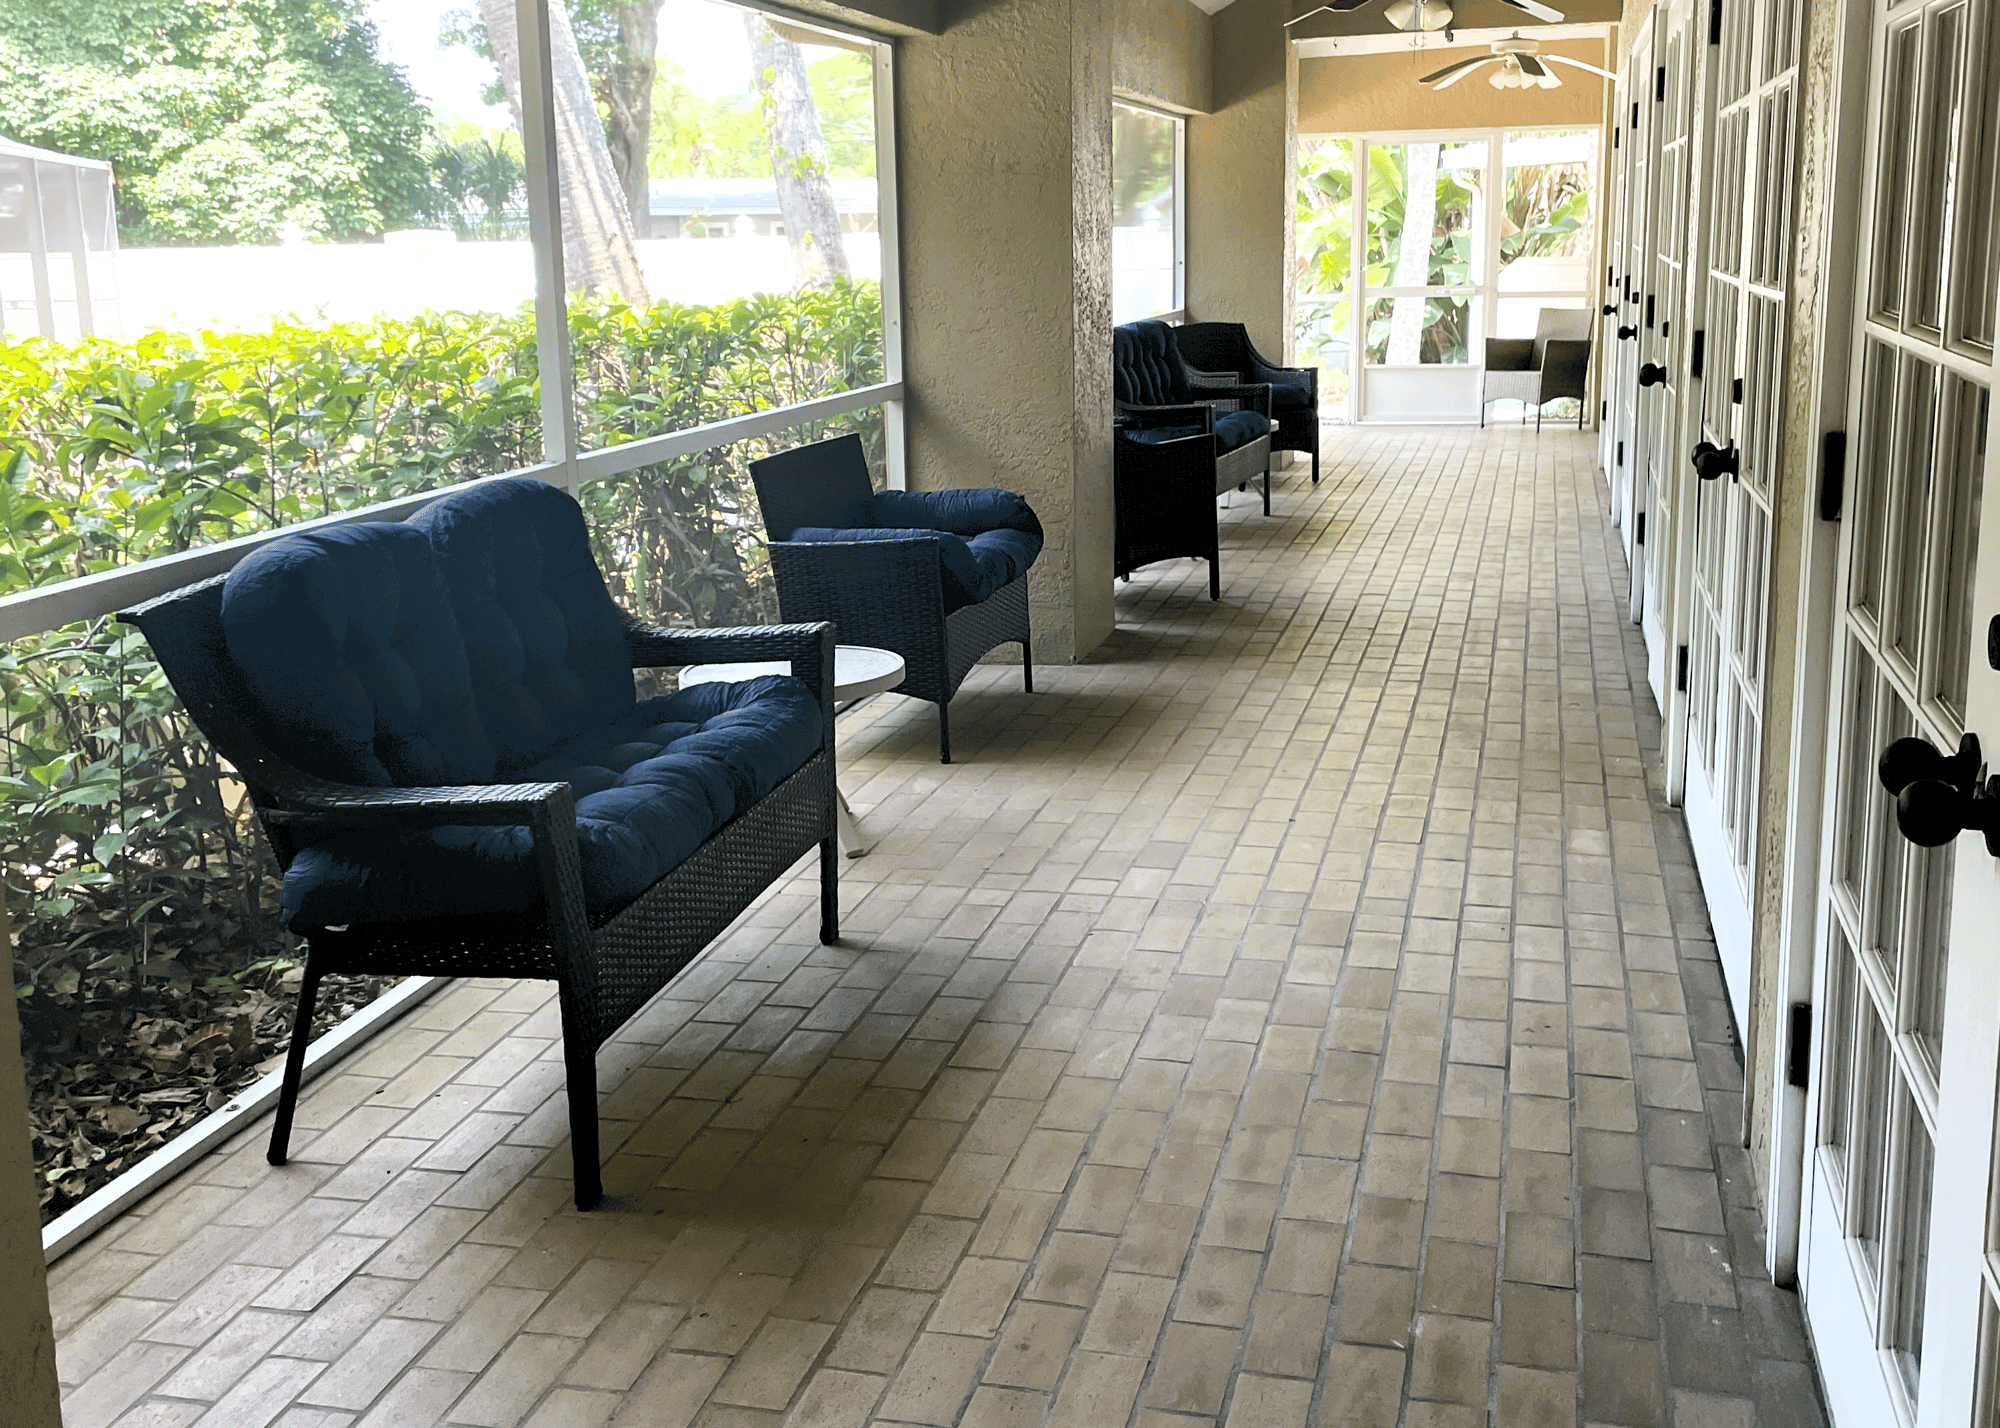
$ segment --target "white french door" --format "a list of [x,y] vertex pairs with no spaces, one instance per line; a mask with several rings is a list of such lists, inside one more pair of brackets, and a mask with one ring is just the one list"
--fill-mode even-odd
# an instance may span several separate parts
[[1709,129],[1708,248],[1700,323],[1703,349],[1698,420],[1689,426],[1710,453],[1693,492],[1692,577],[1687,608],[1687,733],[1683,803],[1726,983],[1740,1025],[1748,1022],[1751,925],[1768,636],[1773,480],[1779,463],[1791,250],[1798,79],[1799,0],[1759,0],[1755,5],[1722,5],[1714,61],[1714,120]]
[[1936,849],[1919,848],[1899,833],[1895,801],[1878,779],[1877,758],[1894,739],[1916,736],[1948,754],[1969,731],[2000,753],[2000,684],[1977,633],[2000,607],[2000,510],[1983,498],[1994,475],[1987,434],[1994,371],[1996,158],[2000,158],[2000,64],[1995,60],[1995,0],[1869,0],[1866,152],[1839,160],[1865,166],[1848,403],[1849,462],[1836,582],[1827,778],[1830,794],[1819,874],[1813,1048],[1799,1281],[1831,1409],[1838,1428],[1900,1423],[1932,1428],[2000,1423],[2000,1213],[1994,1194],[1995,1093],[2000,1071],[2000,864],[1975,832]]
[[1607,364],[1612,420],[1610,479],[1613,511],[1637,589],[1642,548],[1635,543],[1636,436],[1639,408],[1637,380],[1644,296],[1643,279],[1651,246],[1652,196],[1651,125],[1647,111],[1653,71],[1654,12],[1650,12],[1635,25],[1635,39],[1628,56],[1615,120],[1620,141],[1622,179],[1614,249],[1617,273],[1608,305],[1615,309],[1610,322],[1613,355]]

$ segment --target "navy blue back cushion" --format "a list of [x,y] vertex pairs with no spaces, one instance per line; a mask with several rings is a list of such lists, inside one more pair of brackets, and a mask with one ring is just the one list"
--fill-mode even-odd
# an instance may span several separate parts
[[496,778],[509,779],[546,758],[581,729],[619,719],[633,708],[635,694],[622,617],[609,596],[591,553],[583,513],[574,499],[555,487],[526,478],[496,478],[434,502],[407,523],[428,538],[460,625],[478,714],[495,748]]
[[461,784],[492,780],[496,754],[480,723],[457,623],[429,544],[422,533],[398,524],[358,523],[284,537],[244,558],[225,581],[222,605],[223,636],[255,703],[259,730],[276,753],[307,773],[339,782],[375,786]]
[[1113,327],[1113,360],[1114,394],[1118,401],[1134,405],[1175,405],[1191,401],[1183,367],[1173,343],[1171,328],[1165,323],[1146,321]]
[[1038,553],[1044,536],[1042,525],[1025,498],[1013,492],[996,488],[965,488],[921,492],[885,491],[874,494],[869,503],[871,523],[880,527],[941,530],[968,538],[993,531],[1008,530],[1032,536]]

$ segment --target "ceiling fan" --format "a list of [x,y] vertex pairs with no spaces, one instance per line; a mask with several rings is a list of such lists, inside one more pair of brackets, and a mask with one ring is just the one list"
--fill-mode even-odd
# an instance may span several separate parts
[[1616,80],[1612,73],[1589,63],[1559,55],[1539,55],[1536,41],[1516,36],[1492,42],[1490,54],[1459,61],[1420,78],[1418,82],[1442,90],[1469,76],[1479,66],[1497,63],[1500,67],[1488,80],[1496,88],[1556,88],[1562,81],[1549,66],[1555,64],[1570,66],[1603,78]]
[[[1384,16],[1395,29],[1410,32],[1440,30],[1452,24],[1453,8],[1444,0],[1394,0],[1384,9]],[[1560,23],[1565,18],[1563,13],[1539,0],[1497,0],[1503,4],[1545,23]],[[1283,23],[1288,28],[1321,13],[1345,14],[1359,9],[1373,0],[1329,0],[1329,2]]]

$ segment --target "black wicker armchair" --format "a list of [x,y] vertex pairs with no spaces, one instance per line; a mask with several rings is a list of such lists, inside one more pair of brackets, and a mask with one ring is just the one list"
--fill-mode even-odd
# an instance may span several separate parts
[[1272,449],[1311,453],[1313,483],[1319,480],[1320,425],[1318,410],[1317,367],[1288,368],[1269,362],[1255,349],[1244,324],[1227,322],[1188,323],[1175,330],[1175,339],[1195,383],[1220,380],[1271,384],[1272,394],[1270,413],[1279,424],[1272,441]]
[[[120,614],[142,630],[195,722],[242,777],[283,871],[286,925],[306,938],[307,958],[268,1158],[285,1162],[317,991],[328,973],[544,978],[556,981],[563,1036],[576,1204],[586,1210],[602,1198],[595,1051],[772,883],[819,845],[822,942],[838,937],[832,708],[834,633],[828,624],[703,631],[647,627],[616,611],[590,559],[581,511],[567,495],[535,481],[485,482],[427,508],[412,524],[353,524],[286,538],[253,554],[233,572],[165,595]],[[637,701],[630,682],[636,668],[789,659],[797,679],[767,679]],[[467,539],[467,528],[511,504],[506,530],[535,529],[522,548]],[[535,762],[496,754],[528,729],[556,742],[553,755]],[[439,573],[450,553],[430,544],[443,536],[458,540],[473,576],[459,582]],[[610,724],[571,729],[604,689],[614,702]],[[766,711],[788,722],[767,739]],[[465,592],[484,581],[490,600]]]
[[893,692],[932,702],[938,709],[940,762],[951,763],[948,705],[974,664],[988,651],[1009,641],[1021,644],[1024,691],[1033,692],[1027,573],[1042,545],[1042,528],[1024,500],[1009,492],[981,489],[874,493],[860,437],[846,435],[782,452],[751,464],[783,619],[791,621],[831,621],[843,642],[891,650],[905,659],[906,676]]
[[1270,515],[1271,388],[1267,385],[1212,380],[1199,387],[1177,348],[1177,330],[1158,321],[1141,321],[1113,328],[1114,419],[1128,431],[1152,433],[1145,439],[1160,440],[1189,435],[1210,435],[1214,452],[1212,496],[1246,488],[1250,481],[1261,480],[1263,514]]

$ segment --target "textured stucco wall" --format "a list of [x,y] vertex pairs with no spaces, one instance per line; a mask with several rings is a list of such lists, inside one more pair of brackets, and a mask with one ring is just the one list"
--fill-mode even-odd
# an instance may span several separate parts
[[1214,112],[1190,118],[1188,128],[1187,302],[1195,320],[1237,320],[1247,323],[1253,340],[1268,355],[1279,357],[1289,350],[1287,290],[1290,282],[1290,176],[1295,148],[1287,90],[1288,45],[1283,25],[1291,10],[1285,0],[1236,0],[1214,17]]
[[1209,15],[1188,0],[1110,0],[1113,25],[1112,84],[1115,93],[1182,112],[1207,112],[1212,106],[1212,23]]
[[1819,530],[1817,503],[1819,467],[1817,357],[1829,287],[1843,275],[1824,271],[1833,144],[1838,8],[1831,0],[1807,0],[1799,77],[1800,132],[1794,193],[1790,327],[1785,358],[1782,462],[1775,485],[1764,720],[1762,730],[1758,833],[1752,915],[1751,1017],[1745,1029],[1747,1120],[1760,1201],[1766,1200],[1773,1113],[1774,1058],[1783,1055],[1787,995],[1781,984],[1786,833],[1790,817],[1789,782],[1801,611],[1798,593],[1808,546]]
[[957,18],[944,35],[908,37],[898,51],[898,128],[904,285],[909,476],[912,489],[996,485],[1024,493],[1042,517],[1049,541],[1030,581],[1037,660],[1068,663],[1089,653],[1112,629],[1109,311],[1111,30],[1107,0],[1002,0]]
[[[0,984],[9,994],[0,995],[0,1265],[4,1265],[4,1292],[0,1292],[0,1417],[11,1428],[61,1428],[55,1356],[28,1123],[25,1076],[20,1047],[20,1029],[10,979]],[[11,961],[11,934],[4,905],[0,907],[0,961]]]
[[[1461,128],[1595,127],[1600,121],[1604,81],[1584,71],[1561,67],[1562,86],[1553,90],[1497,90],[1487,81],[1492,68],[1482,69],[1439,93],[1419,85],[1418,78],[1459,60],[1476,57],[1478,50],[1458,49],[1300,59],[1297,122],[1300,133],[1365,133]],[[1584,40],[1545,44],[1543,50],[1604,67],[1604,41]]]

